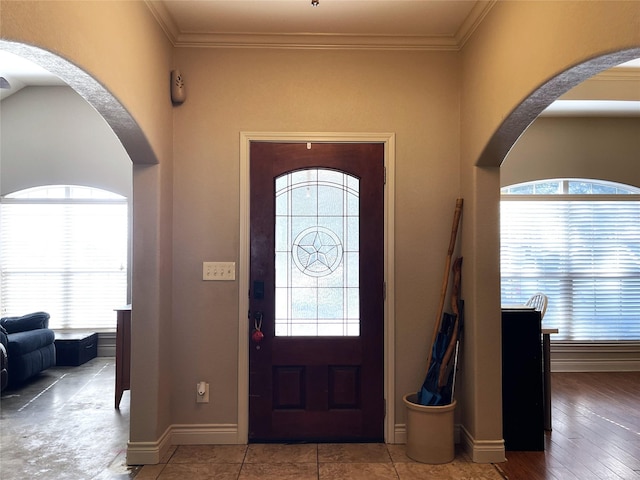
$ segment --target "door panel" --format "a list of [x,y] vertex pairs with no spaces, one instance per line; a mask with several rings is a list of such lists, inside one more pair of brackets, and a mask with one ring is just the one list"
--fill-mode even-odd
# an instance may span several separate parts
[[383,346],[384,158],[384,144],[324,144],[252,142],[250,148],[251,218],[250,320],[254,331],[259,329],[264,336],[259,342],[250,337],[249,441],[382,441],[384,435]]

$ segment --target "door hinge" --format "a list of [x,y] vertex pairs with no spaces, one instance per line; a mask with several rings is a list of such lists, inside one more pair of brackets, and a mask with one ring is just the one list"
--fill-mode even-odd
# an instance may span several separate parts
[[386,418],[387,414],[387,402],[386,398],[382,401],[384,401],[384,418]]
[[383,283],[383,300],[386,301],[387,291],[386,281],[384,282]]
[[385,165],[384,168],[384,176],[383,185],[386,185],[387,179],[387,169]]

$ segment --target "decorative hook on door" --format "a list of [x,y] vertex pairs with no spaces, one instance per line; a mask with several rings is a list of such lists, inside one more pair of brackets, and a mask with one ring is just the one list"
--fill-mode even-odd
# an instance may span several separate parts
[[[263,313],[259,311],[254,313],[254,329],[251,337],[253,341],[257,344],[261,342],[264,337],[264,335],[261,330],[263,318]],[[259,349],[259,346],[255,347]]]

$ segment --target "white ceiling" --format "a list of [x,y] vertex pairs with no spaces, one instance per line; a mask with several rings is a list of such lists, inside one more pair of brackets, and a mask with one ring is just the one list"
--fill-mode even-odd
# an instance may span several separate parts
[[12,88],[6,89],[0,89],[0,100],[14,93],[26,86],[65,85],[65,83],[57,77],[48,71],[32,62],[21,57],[5,51],[0,50],[0,76],[6,79]]
[[[313,7],[310,0],[144,0],[173,44],[177,46],[237,47],[320,48],[444,50],[459,50],[494,4],[494,0],[485,1],[467,0],[319,0],[319,6]],[[0,100],[26,86],[37,85],[65,85],[62,81],[40,67],[20,57],[0,50],[0,76],[6,78],[13,88],[0,90]],[[555,103],[546,113],[550,115],[611,115],[640,116],[640,86],[637,98],[631,98],[632,102],[584,103],[584,99],[573,99]],[[629,71],[637,72],[637,80],[640,84],[640,60],[624,65],[626,76]]]

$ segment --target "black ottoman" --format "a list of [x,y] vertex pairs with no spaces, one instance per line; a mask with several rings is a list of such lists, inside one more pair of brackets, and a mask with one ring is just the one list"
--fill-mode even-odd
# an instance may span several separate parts
[[56,353],[56,366],[78,366],[87,362],[97,356],[98,334],[94,333],[81,332],[79,333],[56,333],[55,343]]

